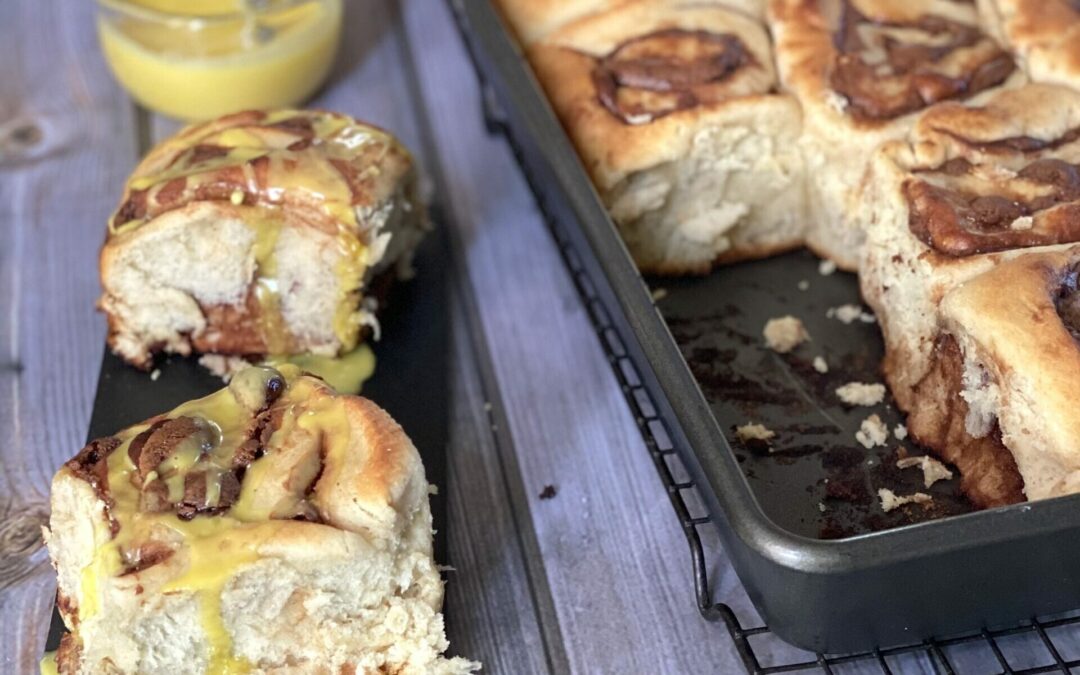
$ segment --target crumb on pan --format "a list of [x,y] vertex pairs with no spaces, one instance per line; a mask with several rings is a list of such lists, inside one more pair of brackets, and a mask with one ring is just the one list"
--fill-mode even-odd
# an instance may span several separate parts
[[860,424],[860,429],[855,435],[856,440],[865,448],[870,449],[876,446],[881,446],[885,445],[889,433],[888,428],[882,421],[877,414],[872,414]]
[[953,473],[944,464],[932,457],[928,456],[919,456],[917,457],[909,457],[898,460],[896,464],[897,468],[904,469],[915,467],[920,467],[923,473],[925,487],[929,488],[935,483],[940,480],[948,480],[953,478]]
[[827,373],[829,369],[826,360],[821,356],[816,356],[813,360],[812,365],[815,371],[822,374]]
[[1025,231],[1033,228],[1033,216],[1021,216],[1012,221],[1009,228],[1016,231]]
[[908,431],[906,425],[901,423],[896,425],[893,432],[894,436],[897,440],[904,440],[908,435]]
[[820,275],[825,276],[833,274],[837,268],[836,263],[830,260],[823,260],[819,262],[818,270]]
[[755,447],[768,449],[771,441],[777,435],[773,431],[758,423],[748,423],[748,424],[737,426],[735,430],[736,438],[743,444],[751,448]]
[[160,368],[156,368],[152,370],[149,376],[151,381],[157,381],[161,374]]
[[872,323],[876,322],[876,317],[872,314],[863,310],[860,306],[853,304],[846,304],[837,307],[829,308],[826,313],[827,318],[834,318],[845,324],[850,324],[855,321],[858,320],[864,323]]
[[810,285],[807,280],[803,279],[798,282],[797,287],[800,291],[806,291],[809,289]]
[[788,353],[802,343],[811,339],[803,324],[798,318],[789,315],[782,317],[770,319],[764,327],[763,333],[767,347],[779,353]]
[[885,385],[876,383],[872,384],[853,381],[843,385],[835,390],[837,395],[844,404],[855,406],[873,406],[883,402],[885,394]]
[[882,510],[887,513],[904,505],[914,503],[926,505],[932,502],[932,496],[919,492],[906,496],[898,496],[892,490],[885,488],[878,489],[878,494]]

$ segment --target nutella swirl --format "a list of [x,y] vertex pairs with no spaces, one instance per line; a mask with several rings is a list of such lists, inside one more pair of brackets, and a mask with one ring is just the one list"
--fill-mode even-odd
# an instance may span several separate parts
[[[1003,250],[1080,241],[1080,165],[1053,156],[1033,159],[1016,172],[999,168],[1008,178],[1002,182],[987,181],[985,175],[989,170],[962,158],[953,159],[932,171],[920,172],[919,178],[907,181],[903,188],[909,207],[909,226],[912,232],[927,245],[941,253],[957,257]],[[1059,142],[1025,138],[999,140],[1000,148],[1025,147],[1050,148]]]
[[857,119],[872,121],[888,120],[917,111],[937,102],[970,96],[1003,82],[1016,68],[1011,56],[975,26],[932,15],[925,15],[910,23],[875,21],[861,14],[848,0],[844,0],[839,25],[833,37],[838,56],[829,79],[832,88],[846,99],[848,112]]
[[1063,324],[1073,338],[1080,344],[1080,288],[1077,283],[1080,279],[1080,265],[1072,265],[1065,270],[1060,281],[1055,299],[1055,308]]
[[733,74],[754,61],[741,40],[733,34],[718,34],[707,31],[669,28],[633,38],[623,43],[606,56],[599,59],[593,72],[593,80],[600,103],[613,115],[626,124],[644,124],[674,112],[730,98],[733,94],[724,86]]

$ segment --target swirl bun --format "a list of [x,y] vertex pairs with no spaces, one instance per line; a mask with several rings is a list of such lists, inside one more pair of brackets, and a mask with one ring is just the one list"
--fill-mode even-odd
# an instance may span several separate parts
[[48,549],[59,578],[59,606],[69,631],[58,655],[61,673],[135,672],[218,673],[253,669],[259,672],[468,673],[476,666],[462,659],[443,659],[442,583],[433,561],[428,486],[418,452],[398,425],[383,411],[366,399],[338,395],[322,382],[286,365],[279,371],[258,367],[239,372],[230,387],[88,445],[54,477]]
[[339,114],[317,111],[284,110],[271,112],[248,111],[186,128],[151,151],[128,179],[120,205],[109,221],[107,240],[101,253],[102,308],[108,316],[110,348],[131,363],[146,368],[156,350],[184,354],[194,351],[225,356],[280,355],[307,352],[333,356],[356,347],[363,326],[375,320],[363,300],[371,277],[396,265],[405,267],[427,224],[418,199],[411,157],[388,133]]
[[715,263],[761,256],[797,246],[802,242],[804,223],[802,163],[797,144],[801,120],[795,100],[776,92],[777,83],[768,35],[762,23],[750,15],[716,4],[636,1],[567,24],[531,46],[529,58],[640,268],[657,273],[704,273]]
[[776,55],[781,82],[797,96],[804,112],[806,162],[816,179],[808,181],[811,229],[808,233],[808,245],[850,271],[856,269],[864,234],[850,215],[857,205],[855,192],[865,169],[865,161],[880,144],[903,137],[910,130],[917,114],[933,104],[951,100],[980,102],[1002,87],[1016,86],[1024,81],[1011,58],[993,38],[983,33],[974,6],[949,0],[776,0],[770,4],[769,20],[776,42]]

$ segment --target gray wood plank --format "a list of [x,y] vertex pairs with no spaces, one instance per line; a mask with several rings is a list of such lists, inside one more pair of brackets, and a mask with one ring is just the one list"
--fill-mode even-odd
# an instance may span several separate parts
[[[480,303],[481,321],[509,421],[526,502],[520,506],[530,515],[543,557],[539,564],[552,594],[569,663],[574,672],[736,672],[739,668],[725,633],[700,619],[693,602],[688,550],[655,471],[583,309],[508,150],[500,139],[488,137],[483,131],[476,83],[445,4],[406,0],[402,6],[420,75],[437,142],[442,173],[449,179],[445,197],[467,244],[468,275]],[[556,497],[542,500],[538,497],[546,484],[557,487]]]
[[5,48],[0,67],[0,302],[0,430],[5,441],[0,447],[0,672],[34,672],[44,644],[54,586],[38,533],[47,516],[48,483],[57,466],[83,445],[101,353],[104,324],[93,308],[98,291],[96,251],[103,237],[105,219],[115,204],[117,189],[135,157],[130,137],[130,107],[115,86],[100,55],[95,34],[94,3],[48,3],[18,0],[0,3],[0,42]]
[[448,520],[449,558],[454,568],[449,572],[445,607],[448,633],[453,650],[483,662],[486,672],[522,674],[549,672],[518,536],[519,527],[507,505],[509,498],[502,467],[493,440],[490,419],[478,372],[479,368],[461,303],[453,301],[451,345],[451,446],[448,450]]

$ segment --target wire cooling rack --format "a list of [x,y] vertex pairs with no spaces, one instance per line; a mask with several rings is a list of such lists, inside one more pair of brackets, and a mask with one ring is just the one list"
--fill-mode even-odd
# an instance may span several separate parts
[[702,528],[716,528],[705,508],[694,506],[700,502],[697,485],[686,468],[609,315],[568,235],[549,207],[500,108],[494,92],[484,81],[456,0],[449,2],[480,80],[485,125],[489,133],[505,138],[531,189],[538,208],[549,227],[631,410],[690,547],[696,602],[701,615],[709,621],[724,624],[749,675],[770,675],[784,673],[864,674],[903,675],[917,664],[919,671],[947,675],[1032,675],[1048,673],[1080,674],[1080,611],[1059,616],[1034,618],[1014,626],[990,629],[902,646],[850,654],[830,655],[807,652],[786,645],[765,625],[745,626],[728,604],[713,601]]

